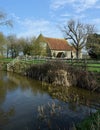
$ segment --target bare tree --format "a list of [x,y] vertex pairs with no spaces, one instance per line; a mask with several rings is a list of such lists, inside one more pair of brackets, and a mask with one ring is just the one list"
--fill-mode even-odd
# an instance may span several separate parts
[[79,58],[79,53],[80,53],[82,48],[85,46],[88,35],[93,34],[94,30],[94,25],[86,24],[84,24],[79,21],[76,22],[75,20],[69,20],[67,25],[62,28],[64,29],[61,29],[64,34],[64,36],[66,40],[70,39],[71,41],[72,46],[75,48],[76,52],[76,57]]
[[5,13],[0,11],[0,26],[4,26],[4,25],[13,27],[11,26],[13,26],[12,21],[13,20],[8,19],[6,14]]
[[[8,19],[7,15],[5,15],[7,14],[1,11],[0,12],[0,27],[3,26],[8,26],[13,27],[12,20]],[[3,51],[5,50],[5,46],[6,42],[5,41],[6,39],[4,35],[2,35],[4,34],[0,32],[0,54],[3,55]]]

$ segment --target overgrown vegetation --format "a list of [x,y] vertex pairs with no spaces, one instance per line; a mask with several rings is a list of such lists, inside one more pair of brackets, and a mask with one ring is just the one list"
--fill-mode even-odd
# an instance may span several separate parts
[[82,122],[78,121],[80,123],[77,123],[77,121],[75,122],[73,122],[73,118],[70,123],[68,121],[66,117],[68,116],[68,113],[64,112],[65,110],[64,106],[60,106],[60,103],[59,105],[55,104],[55,102],[52,103],[48,103],[45,107],[44,105],[38,106],[38,115],[37,117],[39,121],[39,123],[36,123],[35,126],[41,130],[42,130],[43,126],[44,127],[48,130],[49,129],[53,129],[57,130],[55,129],[59,130],[57,129],[65,130],[69,129],[70,130],[100,130],[100,110],[95,113],[91,113],[91,115],[86,118],[82,121],[80,121]]
[[70,121],[68,121],[68,116],[69,116],[65,109],[65,104],[61,105],[62,104],[56,104],[55,102],[49,103],[49,101],[47,105],[44,105],[38,106],[38,113],[37,120],[38,118],[38,122],[39,123],[35,122],[34,126],[40,130],[44,129],[45,128],[47,130],[74,130],[75,126],[73,122],[74,119],[70,119]]
[[97,113],[93,114],[89,117],[76,126],[77,129],[75,130],[100,130],[100,109]]
[[67,64],[63,62],[57,61],[55,62],[49,62],[44,64],[38,65],[34,65],[30,68],[26,70],[26,76],[28,76],[35,79],[45,82],[56,85],[69,86],[76,86],[82,88],[87,89],[91,91],[100,91],[100,87],[93,72],[89,72],[79,67],[70,66]]

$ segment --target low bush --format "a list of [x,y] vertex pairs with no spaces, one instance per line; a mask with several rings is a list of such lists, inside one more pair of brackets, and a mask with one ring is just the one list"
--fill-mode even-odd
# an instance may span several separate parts
[[38,65],[34,65],[26,70],[25,73],[26,76],[42,81],[53,84],[55,83],[55,85],[61,85],[66,86],[66,85],[70,86],[74,86],[79,87],[93,91],[97,91],[100,90],[99,84],[96,82],[96,78],[94,74],[95,73],[89,72],[81,68],[78,68],[67,64],[63,62],[57,61],[55,62],[50,62],[43,64],[39,65],[38,63]]

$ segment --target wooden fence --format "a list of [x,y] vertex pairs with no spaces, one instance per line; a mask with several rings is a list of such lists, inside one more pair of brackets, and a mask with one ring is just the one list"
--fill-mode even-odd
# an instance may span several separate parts
[[100,60],[85,59],[73,59],[59,58],[44,57],[36,56],[23,56],[21,57],[20,55],[19,59],[22,61],[26,62],[30,62],[30,61],[35,64],[36,63],[43,63],[56,61],[60,62],[59,61],[63,63],[64,62],[77,67],[80,67],[91,70],[92,69],[96,70],[97,68],[97,71],[100,71]]
[[15,64],[17,62],[23,62],[31,64],[42,64],[48,62],[54,62],[55,61],[63,63],[64,61],[64,63],[68,63],[68,65],[72,65],[76,67],[81,67],[82,69],[86,69],[90,71],[95,71],[100,72],[100,60],[85,59],[73,59],[59,58],[44,57],[36,56],[18,56],[18,57],[14,59],[14,60],[7,64],[8,69],[10,65],[11,66]]

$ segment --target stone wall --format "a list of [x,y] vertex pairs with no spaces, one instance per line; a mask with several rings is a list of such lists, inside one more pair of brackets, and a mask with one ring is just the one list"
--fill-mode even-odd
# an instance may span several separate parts
[[5,62],[0,62],[0,72],[2,70],[6,71],[7,69],[7,63]]

